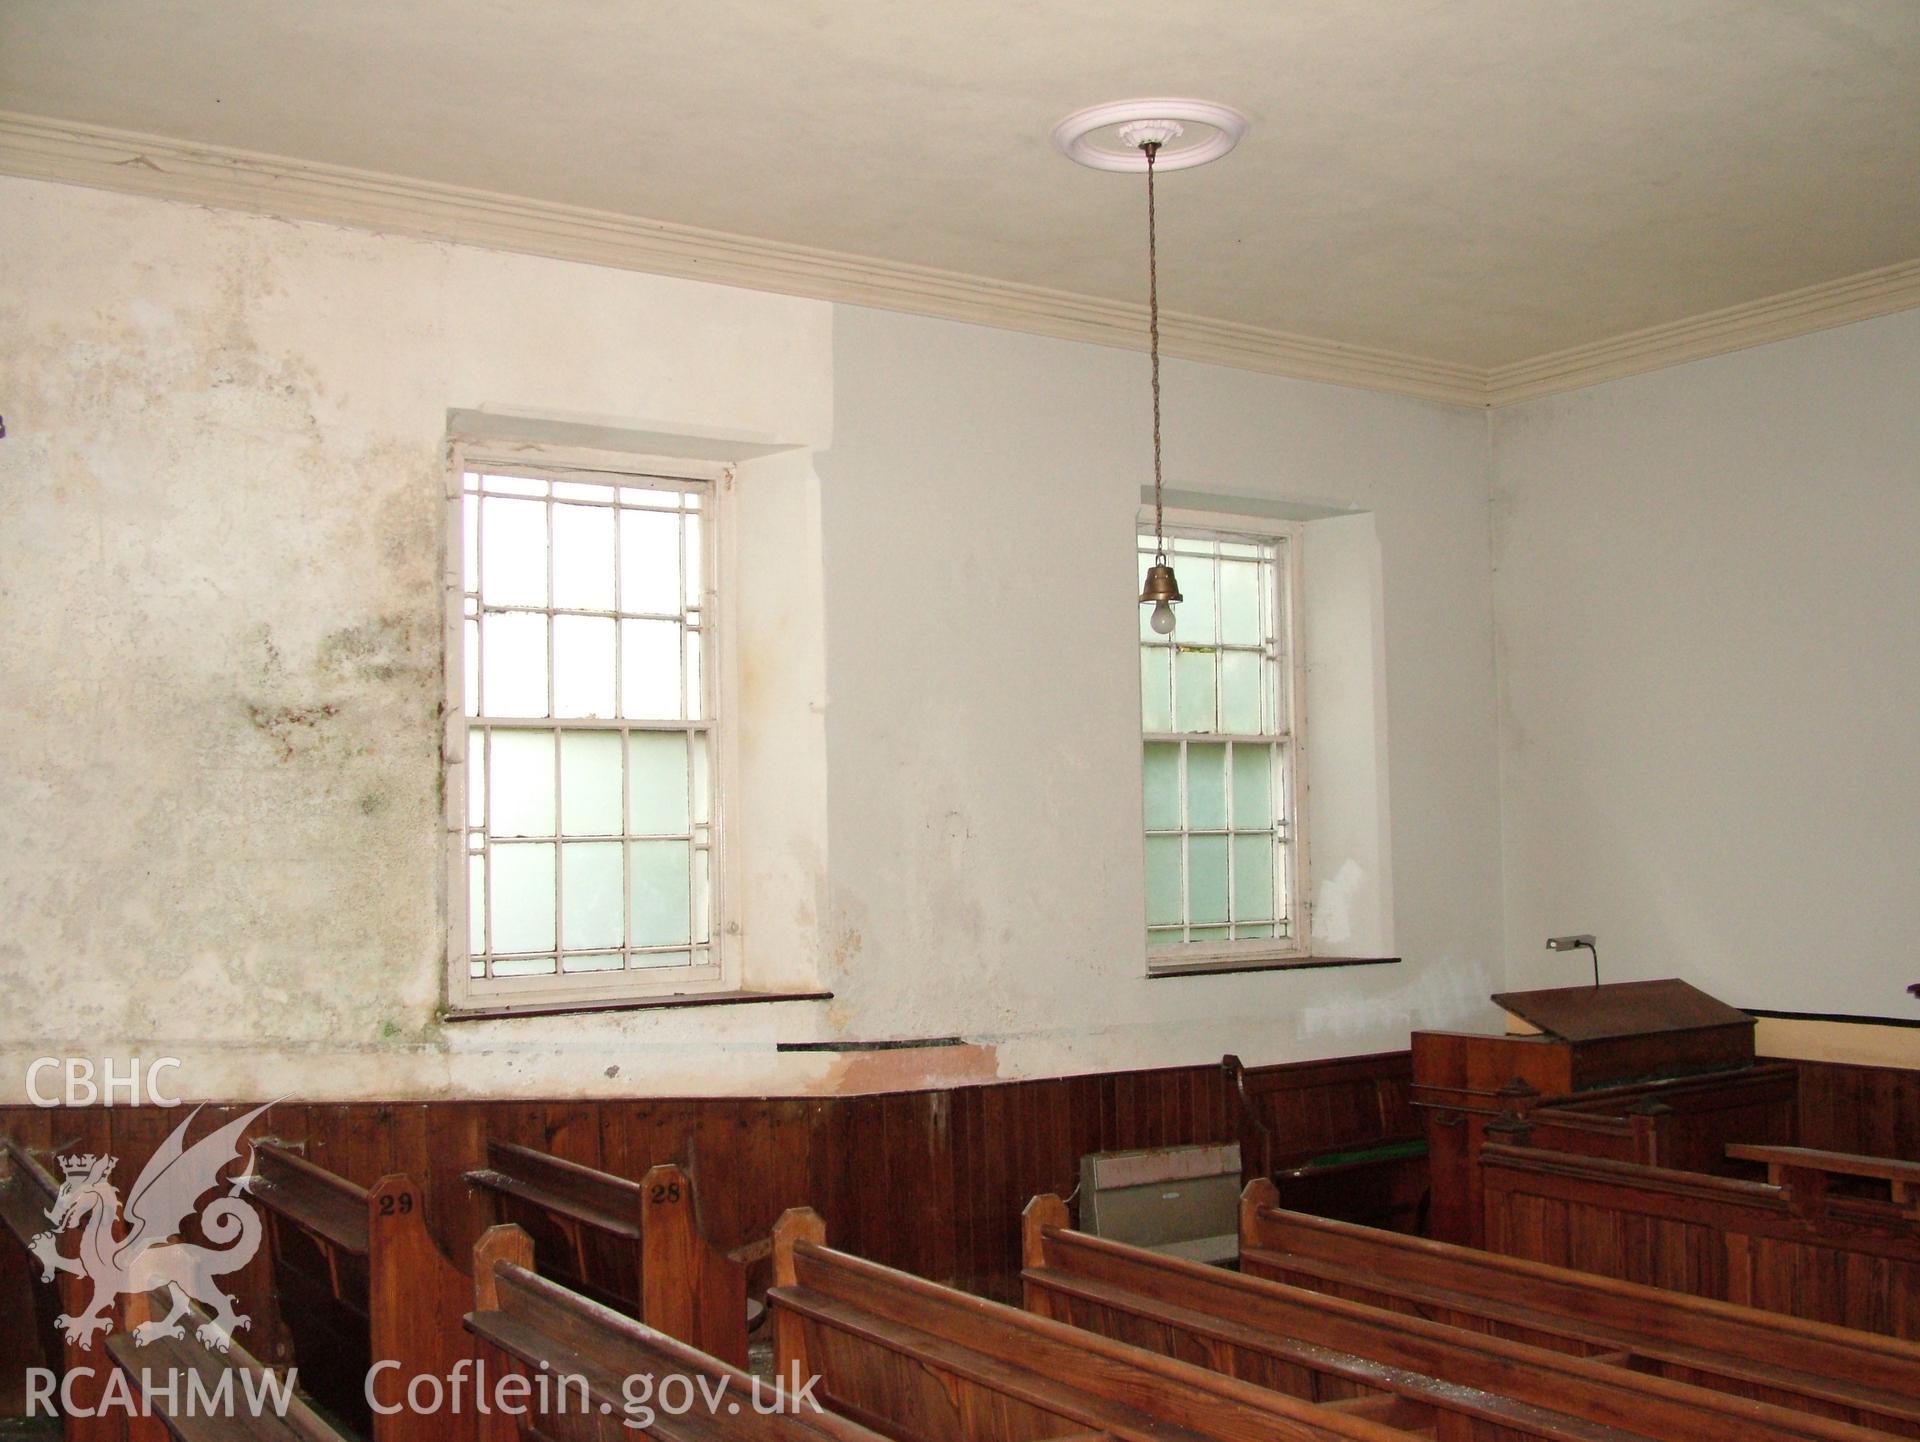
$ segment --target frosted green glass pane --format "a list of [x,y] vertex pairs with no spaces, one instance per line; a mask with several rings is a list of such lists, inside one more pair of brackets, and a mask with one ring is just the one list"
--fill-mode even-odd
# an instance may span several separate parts
[[1275,929],[1272,923],[1264,923],[1255,925],[1243,925],[1234,927],[1234,934],[1237,939],[1265,939],[1274,937]]
[[481,595],[488,606],[544,606],[548,604],[546,506],[545,502],[488,497],[484,500],[480,541]]
[[617,842],[568,843],[562,846],[562,885],[563,905],[561,946],[572,949],[620,946],[624,903],[621,870],[621,843]]
[[677,514],[651,511],[622,511],[620,515],[620,607],[623,611],[675,615],[681,611],[680,518]]
[[669,732],[634,732],[629,734],[629,824],[632,835],[684,835],[688,829],[688,799],[687,744],[684,734]]
[[503,959],[496,959],[493,964],[493,974],[497,977],[519,977],[541,975],[554,975],[556,967],[554,956],[540,956]]
[[484,961],[475,960],[469,962],[469,974],[471,979],[483,979],[486,975],[486,965]]
[[485,903],[484,856],[469,856],[469,951],[477,955],[486,952],[485,925],[486,918]]
[[478,829],[484,826],[485,796],[485,733],[469,730],[467,741],[466,770],[467,810],[467,824],[470,829]]
[[1236,918],[1260,920],[1274,916],[1274,843],[1270,834],[1238,835],[1232,838],[1233,860],[1233,913]]
[[600,731],[567,731],[561,737],[561,826],[567,835],[620,835],[622,828],[621,795],[621,738],[617,733]]
[[462,660],[464,700],[464,714],[470,718],[480,715],[480,625],[477,619],[470,618],[463,621],[463,656]]
[[1228,921],[1228,865],[1227,838],[1223,836],[1195,836],[1189,838],[1188,916],[1193,925]]
[[706,826],[710,821],[710,802],[709,751],[708,740],[705,733],[693,733],[689,739],[691,749],[693,769],[692,794],[693,820],[696,825]]
[[629,966],[634,970],[685,967],[691,965],[693,959],[690,953],[686,951],[652,952],[630,954]]
[[702,607],[703,566],[702,522],[696,514],[684,518],[684,546],[685,604],[687,608],[696,610]]
[[1147,933],[1147,943],[1150,949],[1180,944],[1183,940],[1183,932],[1179,927],[1173,928],[1149,929]]
[[1215,688],[1216,665],[1214,652],[1180,650],[1176,657],[1176,729],[1182,732],[1211,732],[1216,729]]
[[1256,645],[1262,640],[1260,593],[1261,567],[1252,562],[1224,561],[1220,565],[1220,615],[1221,639],[1224,644]]
[[554,734],[547,731],[495,729],[490,734],[490,760],[489,829],[493,837],[550,836],[555,832]]
[[1177,924],[1182,921],[1181,837],[1147,837],[1146,844],[1147,916],[1149,925]]
[[710,926],[711,907],[710,884],[710,850],[696,848],[692,856],[692,917],[691,924],[692,940],[697,944],[704,945],[711,941]]
[[494,953],[537,951],[555,946],[555,893],[554,846],[550,843],[495,844],[492,851],[492,940]]
[[1264,683],[1263,688],[1263,701],[1265,712],[1265,724],[1262,729],[1269,734],[1274,734],[1286,729],[1287,712],[1285,695],[1283,689],[1286,677],[1285,669],[1275,660],[1265,660],[1263,664]]
[[488,474],[483,477],[484,488],[490,493],[526,497],[545,497],[549,492],[549,482],[543,479],[520,476]]
[[1225,925],[1214,927],[1194,927],[1190,933],[1190,941],[1197,942],[1225,941],[1230,938],[1230,930]]
[[1262,659],[1257,652],[1222,652],[1220,659],[1221,688],[1220,707],[1222,732],[1239,735],[1258,735],[1264,730],[1260,691]]
[[1179,745],[1167,743],[1149,743],[1144,746],[1143,781],[1145,828],[1149,831],[1171,831],[1180,829]]
[[677,622],[623,620],[620,624],[621,658],[622,716],[631,719],[674,720],[681,719],[681,660],[680,627]]
[[571,973],[615,971],[622,969],[623,958],[620,952],[588,953],[568,955],[562,958],[564,971]]
[[554,667],[554,715],[558,717],[610,719],[614,716],[614,656],[615,622],[610,618],[570,616],[555,616],[553,623]]
[[1218,743],[1189,743],[1187,750],[1186,797],[1187,803],[1187,828],[1194,830],[1224,829],[1227,824],[1226,745]]
[[462,566],[461,588],[463,592],[477,591],[478,573],[478,542],[479,496],[472,494],[462,496]]
[[1176,578],[1185,600],[1174,607],[1177,620],[1175,636],[1182,645],[1211,646],[1217,643],[1216,605],[1215,592],[1217,564],[1209,558],[1180,557],[1176,569]]
[[685,944],[690,940],[689,843],[685,841],[646,841],[630,843],[629,941],[634,946]]
[[686,718],[694,720],[704,719],[702,666],[703,662],[702,632],[689,629],[685,633],[686,655]]
[[614,605],[614,511],[605,507],[556,504],[552,516],[553,604],[558,608],[612,610]]
[[1270,830],[1273,822],[1271,779],[1271,748],[1266,745],[1235,745],[1232,757],[1233,781],[1233,826],[1241,830]]
[[489,613],[482,620],[482,714],[495,717],[543,717],[547,715],[547,619],[544,615],[520,613]]
[[1142,646],[1141,653],[1142,730],[1149,733],[1166,733],[1173,730],[1171,707],[1171,672],[1173,653],[1170,647]]
[[621,503],[659,509],[677,509],[681,503],[680,493],[672,490],[647,487],[621,487],[620,494]]

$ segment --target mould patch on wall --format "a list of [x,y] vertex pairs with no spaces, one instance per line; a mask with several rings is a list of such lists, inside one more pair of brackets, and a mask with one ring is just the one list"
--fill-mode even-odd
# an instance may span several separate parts
[[246,707],[252,727],[268,736],[278,749],[282,762],[291,761],[300,747],[316,734],[321,724],[339,715],[339,705],[329,702],[298,706],[264,706],[249,702]]

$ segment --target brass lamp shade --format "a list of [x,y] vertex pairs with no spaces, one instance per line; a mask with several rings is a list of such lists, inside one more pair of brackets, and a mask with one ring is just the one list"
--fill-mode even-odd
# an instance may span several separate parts
[[1177,603],[1183,600],[1173,569],[1170,565],[1161,562],[1148,567],[1140,599],[1142,605]]

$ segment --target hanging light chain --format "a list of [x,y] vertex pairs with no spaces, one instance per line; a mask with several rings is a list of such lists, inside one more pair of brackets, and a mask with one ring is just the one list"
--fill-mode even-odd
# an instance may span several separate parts
[[1159,359],[1159,317],[1157,291],[1157,236],[1155,194],[1155,158],[1161,142],[1149,140],[1143,147],[1146,158],[1149,234],[1149,303],[1155,510],[1156,556],[1163,563],[1165,558],[1163,503],[1160,364]]

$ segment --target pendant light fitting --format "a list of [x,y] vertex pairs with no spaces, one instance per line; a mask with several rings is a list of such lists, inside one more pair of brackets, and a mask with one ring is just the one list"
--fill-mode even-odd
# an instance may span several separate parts
[[1246,117],[1227,107],[1193,100],[1153,99],[1094,106],[1068,116],[1055,127],[1052,139],[1069,158],[1092,168],[1117,171],[1145,170],[1147,178],[1149,250],[1149,330],[1154,468],[1155,557],[1145,577],[1139,603],[1153,607],[1149,624],[1155,633],[1169,636],[1176,626],[1172,605],[1184,600],[1165,550],[1161,427],[1155,175],[1158,168],[1174,169],[1202,165],[1229,152],[1249,128]]

